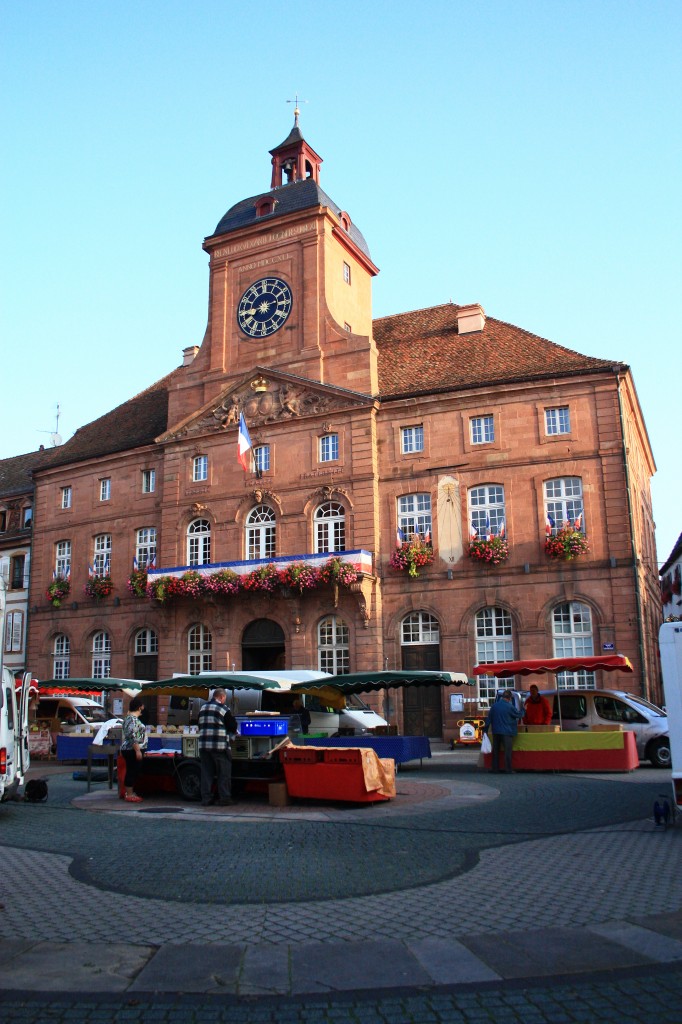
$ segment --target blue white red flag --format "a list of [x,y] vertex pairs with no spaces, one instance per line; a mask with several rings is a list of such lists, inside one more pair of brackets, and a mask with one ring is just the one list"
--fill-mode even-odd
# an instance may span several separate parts
[[555,520],[548,511],[546,518],[546,534],[550,535],[555,526]]
[[92,566],[92,565],[88,564],[88,577],[92,577],[96,575],[95,571]]
[[579,532],[582,528],[582,520],[583,516],[582,511],[576,518],[574,524],[574,529]]
[[405,541],[405,535],[402,529],[398,526],[396,533],[396,546],[400,548]]
[[476,526],[472,520],[470,534],[470,539],[475,541],[478,537],[478,530]]
[[491,541],[492,537],[492,533],[491,528],[490,519],[488,514],[486,514],[486,539]]
[[154,553],[154,554],[150,560],[147,564],[147,570],[151,570],[156,568],[156,553]]
[[506,534],[505,522],[503,518],[500,522],[499,527],[498,534],[501,539],[505,539],[504,538]]
[[240,413],[238,440],[238,460],[245,471],[248,471],[250,460],[248,454],[252,449],[252,444],[246,422],[243,413]]
[[136,556],[134,556],[133,561],[133,569],[134,571],[138,571],[139,565],[138,560]]
[[430,544],[431,542],[431,534],[430,529],[427,529],[425,534],[424,537],[424,543],[426,544]]

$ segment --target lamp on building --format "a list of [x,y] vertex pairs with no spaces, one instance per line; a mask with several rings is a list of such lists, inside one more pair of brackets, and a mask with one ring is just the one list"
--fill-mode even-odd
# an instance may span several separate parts
[[454,576],[453,571],[452,569],[448,569],[447,572],[447,579],[449,580],[453,580]]

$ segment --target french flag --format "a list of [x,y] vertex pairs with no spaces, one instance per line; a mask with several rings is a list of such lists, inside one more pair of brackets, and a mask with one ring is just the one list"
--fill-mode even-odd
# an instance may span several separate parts
[[134,571],[138,571],[139,565],[138,560],[136,556],[134,556],[133,561],[133,569]]
[[88,564],[88,577],[92,577],[96,575],[95,571],[92,566],[92,565]]
[[476,540],[478,537],[478,530],[474,523],[473,522],[471,523],[470,538],[472,540]]
[[427,529],[427,530],[424,537],[424,543],[428,545],[432,544],[431,543],[431,533],[429,529]]
[[250,460],[248,454],[252,449],[252,444],[247,425],[243,413],[240,413],[238,440],[238,460],[245,471],[248,471]]
[[548,511],[546,518],[546,534],[550,535],[555,526],[555,520]]
[[150,561],[148,562],[147,567],[146,567],[148,571],[156,568],[156,552],[152,557]]
[[582,528],[582,520],[583,516],[582,511],[575,520],[574,525],[574,529],[579,532]]
[[490,519],[488,514],[486,514],[486,539],[491,541],[492,537],[492,533],[491,528]]
[[396,533],[396,547],[400,548],[405,541],[405,535],[402,529],[398,526]]
[[498,534],[501,539],[504,539],[506,534],[505,521],[502,519],[499,526]]

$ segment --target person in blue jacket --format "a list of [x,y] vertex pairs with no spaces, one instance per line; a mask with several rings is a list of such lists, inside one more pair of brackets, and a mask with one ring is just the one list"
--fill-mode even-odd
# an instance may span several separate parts
[[500,699],[495,702],[488,712],[484,728],[484,732],[492,731],[492,772],[499,772],[499,762],[500,752],[504,750],[505,772],[512,773],[512,755],[513,741],[518,731],[518,722],[523,716],[523,711],[517,710],[513,702],[513,695],[511,690],[505,690]]

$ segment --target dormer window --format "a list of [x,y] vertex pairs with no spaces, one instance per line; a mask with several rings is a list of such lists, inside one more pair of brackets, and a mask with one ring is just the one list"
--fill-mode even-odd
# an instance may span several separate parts
[[267,196],[258,200],[256,204],[256,217],[259,218],[273,213],[275,208],[276,202],[272,196]]
[[339,219],[343,228],[346,232],[350,231],[351,224],[351,220],[348,214],[344,211],[339,213]]

